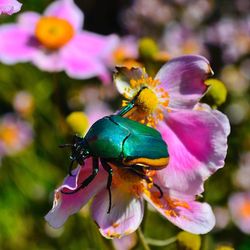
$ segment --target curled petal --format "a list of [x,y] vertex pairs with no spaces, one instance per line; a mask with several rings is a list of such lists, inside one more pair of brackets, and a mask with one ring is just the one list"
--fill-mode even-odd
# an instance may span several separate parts
[[84,16],[83,13],[79,7],[75,4],[73,0],[59,0],[55,1],[46,8],[44,15],[47,16],[52,16],[68,20],[73,26],[76,30],[79,30],[83,25]]
[[134,198],[131,194],[125,193],[121,190],[117,188],[112,188],[112,205],[111,210],[109,214],[107,213],[109,205],[109,198],[107,190],[104,190],[97,195],[94,199],[91,210],[93,218],[97,224],[102,235],[107,238],[120,238],[129,234],[135,231],[139,226],[142,220],[143,216],[144,206],[142,198]]
[[52,227],[57,228],[61,227],[65,222],[69,216],[79,211],[81,207],[85,205],[89,200],[92,197],[102,189],[104,188],[106,184],[107,174],[100,170],[98,174],[90,184],[86,187],[73,194],[65,194],[60,191],[69,192],[74,190],[78,188],[81,183],[91,174],[92,168],[92,162],[89,158],[83,167],[79,166],[78,168],[73,171],[74,176],[67,176],[64,181],[63,185],[58,188],[55,192],[53,208],[51,210],[45,217],[46,220]]
[[189,56],[184,56],[175,58],[167,62],[160,70],[157,74],[155,78],[161,82],[160,86],[166,90],[169,93],[170,99],[169,107],[173,109],[192,109],[202,96],[208,87],[204,83],[204,81],[212,72],[211,68],[207,59],[201,56],[187,55]]
[[171,222],[180,228],[191,233],[196,234],[204,234],[210,231],[214,227],[215,223],[215,218],[211,208],[207,203],[202,203],[190,200],[189,199],[185,200],[181,200],[164,193],[164,197],[160,199],[158,192],[151,192],[144,195],[144,198],[153,205],[156,209],[158,211],[166,218]]
[[138,90],[130,86],[130,80],[134,79],[135,80],[139,79],[143,77],[147,78],[147,75],[143,69],[139,68],[134,68],[134,67],[130,69],[126,67],[116,67],[116,71],[114,75],[114,81],[119,92],[121,94],[126,98],[128,99],[132,99],[137,92]]
[[224,166],[224,162],[227,150],[227,138],[229,131],[229,122],[225,115],[218,111],[211,110],[207,111],[201,110],[186,111],[170,112],[164,123],[159,124],[158,128],[167,144],[168,144],[170,158],[169,165],[164,169],[157,172],[161,184],[171,189],[178,191],[187,195],[197,195],[203,192],[203,182],[218,169]]
[[0,15],[2,14],[6,14],[10,15],[19,11],[20,11],[22,4],[15,0],[1,0],[0,3]]
[[[25,29],[16,25],[3,25],[0,29],[0,37],[1,37],[5,39],[0,39],[0,60],[5,63],[8,64],[12,64],[20,62],[26,62],[31,60],[31,59],[37,51],[37,45],[28,31]],[[18,41],[17,43],[17,39],[18,37]]]

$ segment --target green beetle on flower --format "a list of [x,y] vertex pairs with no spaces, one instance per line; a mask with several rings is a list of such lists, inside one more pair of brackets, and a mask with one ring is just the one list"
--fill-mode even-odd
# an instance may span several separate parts
[[[151,126],[160,131],[162,138],[168,146],[169,160],[167,167],[151,169],[143,166],[143,173],[150,182],[135,173],[133,165],[115,167],[112,162],[112,184],[111,188],[112,202],[110,213],[106,213],[109,205],[109,194],[106,188],[108,173],[101,167],[95,178],[84,188],[78,189],[85,180],[92,172],[94,159],[88,158],[84,161],[85,166],[79,166],[71,172],[75,175],[66,177],[63,183],[55,192],[53,208],[45,217],[49,224],[55,228],[61,227],[69,216],[77,212],[93,197],[91,208],[92,217],[98,226],[102,235],[107,238],[120,238],[132,233],[138,228],[143,219],[144,207],[144,200],[148,201],[161,215],[180,228],[194,234],[204,234],[211,230],[215,224],[215,219],[211,207],[205,202],[196,201],[196,197],[202,194],[204,181],[213,173],[224,165],[227,148],[227,137],[230,131],[228,119],[219,111],[210,109],[207,105],[197,103],[208,87],[204,82],[211,71],[209,63],[204,57],[191,55],[172,59],[163,66],[154,78],[148,76],[144,70],[137,68],[128,69],[122,68],[117,73],[115,79],[118,89],[127,99],[127,103],[118,114]],[[159,143],[149,143],[146,136],[135,136],[133,150],[153,150]],[[118,126],[116,130],[110,129],[109,133],[114,139],[117,130],[122,131]],[[141,127],[136,122],[138,130],[132,129],[133,133],[140,131]],[[137,162],[143,155],[137,154],[135,158]],[[147,152],[146,162],[151,157]],[[142,162],[138,162],[138,165],[149,165]],[[139,137],[142,142],[135,143]],[[159,191],[163,192],[159,198]],[[121,117],[124,122],[125,117]],[[99,112],[96,108],[95,113]]]
[[84,138],[78,137],[76,135],[74,144],[66,144],[61,146],[71,146],[72,150],[72,155],[70,156],[71,162],[69,170],[69,174],[72,175],[71,171],[73,164],[76,160],[80,165],[84,165],[84,161],[86,158],[93,157],[93,165],[92,172],[74,191],[61,192],[65,194],[72,194],[89,185],[93,180],[99,171],[99,159],[104,169],[108,174],[107,188],[109,192],[109,202],[108,213],[110,213],[111,205],[111,195],[112,173],[113,173],[112,166],[128,169],[134,174],[145,180],[157,188],[162,196],[162,192],[160,188],[157,184],[152,183],[152,180],[146,174],[146,170],[154,170],[161,169],[167,166],[169,156],[167,146],[163,140],[160,133],[154,129],[127,118],[124,118],[118,115],[111,115],[103,118],[94,123],[89,130]]

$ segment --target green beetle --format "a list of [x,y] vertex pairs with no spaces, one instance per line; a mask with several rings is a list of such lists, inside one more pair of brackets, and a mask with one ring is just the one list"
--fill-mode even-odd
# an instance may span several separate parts
[[[99,159],[105,171],[108,172],[107,188],[109,192],[109,206],[108,213],[110,212],[111,206],[111,195],[112,173],[111,163],[120,168],[128,168],[136,174],[148,181],[150,180],[144,173],[144,169],[161,169],[167,166],[169,158],[168,149],[166,144],[157,130],[119,115],[111,115],[103,118],[94,123],[86,134],[84,138],[79,137],[75,137],[76,141],[72,144],[68,144],[63,146],[71,146],[72,152],[70,157],[71,161],[69,172],[70,176],[73,162],[77,161],[80,165],[84,165],[84,160],[89,157],[93,157],[93,169],[92,173],[76,190],[65,193],[70,194],[74,193],[85,187],[94,179],[98,172],[99,168]],[[153,185],[160,190],[162,196],[162,192],[156,184]]]

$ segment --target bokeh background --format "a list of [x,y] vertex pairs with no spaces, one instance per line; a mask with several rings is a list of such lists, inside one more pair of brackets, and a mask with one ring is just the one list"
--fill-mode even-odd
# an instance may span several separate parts
[[[67,172],[70,152],[65,149],[60,149],[58,145],[71,141],[73,133],[66,122],[66,117],[73,111],[84,111],[87,115],[100,117],[119,109],[122,100],[113,84],[104,85],[96,78],[81,80],[69,78],[64,72],[56,73],[43,72],[27,62],[10,66],[0,63],[0,140],[5,140],[10,147],[8,151],[0,152],[0,249],[7,250],[18,249],[22,250],[83,249],[112,249],[112,242],[101,237],[95,224],[89,217],[88,207],[84,207],[78,214],[70,217],[64,227],[58,230],[53,229],[44,221],[44,216],[52,206],[54,189],[59,186]],[[75,0],[76,4],[81,8],[85,15],[84,29],[101,34],[118,34],[122,41],[128,40],[136,51],[132,58],[138,60],[153,73],[169,58],[186,54],[201,54],[208,58],[215,73],[215,77],[225,84],[227,91],[227,100],[220,106],[221,90],[217,90],[216,95],[204,100],[215,106],[228,115],[231,125],[231,133],[229,139],[229,148],[225,167],[212,176],[206,183],[204,199],[211,204],[217,217],[217,225],[213,231],[202,237],[202,249],[214,249],[220,245],[234,246],[235,249],[244,250],[250,249],[250,232],[243,232],[238,224],[232,218],[228,203],[234,192],[250,192],[250,94],[249,90],[250,76],[250,1],[246,0],[168,0],[130,0]],[[146,237],[163,240],[176,235],[180,230],[149,208],[144,226]],[[31,10],[41,12],[53,1],[45,0],[25,0],[21,11]],[[16,21],[17,14],[10,16],[0,16],[0,25]],[[243,218],[250,219],[250,200],[248,200]],[[177,249],[174,243],[168,248],[152,246],[152,249]],[[150,53],[156,51],[159,56],[152,58]],[[110,75],[114,68],[110,67]],[[114,51],[114,58],[118,60],[116,56]],[[139,245],[134,249],[140,249]]]

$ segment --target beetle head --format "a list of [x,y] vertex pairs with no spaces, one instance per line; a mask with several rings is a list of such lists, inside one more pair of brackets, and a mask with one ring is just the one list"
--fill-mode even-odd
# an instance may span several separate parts
[[89,149],[88,145],[85,139],[85,138],[75,135],[73,138],[73,143],[71,144],[64,144],[60,145],[61,148],[70,147],[71,149],[71,156],[70,154],[71,166],[76,160],[80,165],[84,165],[84,160],[90,156]]
[[89,148],[87,143],[85,139],[85,138],[80,137],[76,135],[75,135],[73,140],[73,144],[71,146],[71,155],[70,157],[71,161],[76,161],[81,165],[85,164],[84,163],[84,160],[89,157],[90,153],[89,152]]

